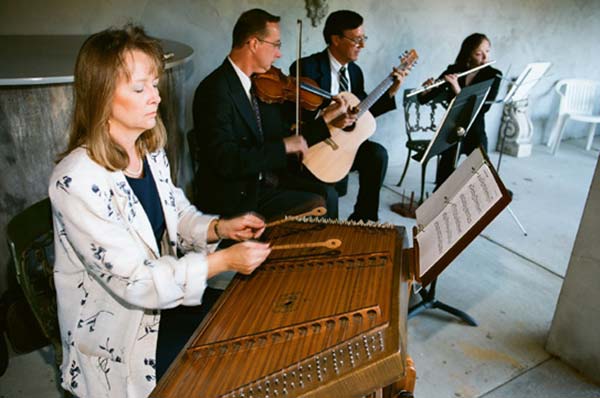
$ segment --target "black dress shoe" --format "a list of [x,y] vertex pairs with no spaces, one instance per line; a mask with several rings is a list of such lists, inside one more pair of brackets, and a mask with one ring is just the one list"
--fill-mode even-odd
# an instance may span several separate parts
[[348,221],[354,221],[356,222],[361,221],[364,223],[371,221],[374,222],[378,222],[378,220],[372,220],[366,217],[362,217],[362,216],[355,214],[357,213],[353,213],[348,217]]

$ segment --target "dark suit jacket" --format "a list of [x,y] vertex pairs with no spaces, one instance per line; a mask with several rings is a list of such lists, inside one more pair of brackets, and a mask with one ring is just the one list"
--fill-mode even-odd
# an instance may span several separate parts
[[[313,54],[300,60],[301,68],[301,75],[312,79],[323,89],[327,91],[331,90],[331,71],[330,62],[327,49],[323,51]],[[361,68],[353,62],[348,63],[348,71],[350,79],[351,92],[361,100],[367,97],[364,86],[364,77]],[[370,109],[370,112],[376,117],[390,110],[396,109],[395,97],[389,97],[386,92]],[[329,135],[321,136],[315,136],[314,132],[304,129],[304,134],[309,145],[313,144],[329,137]],[[308,118],[314,118],[314,113],[303,112],[303,120],[308,120]],[[296,63],[294,62],[290,67],[290,75],[294,76],[296,72]],[[325,107],[329,102],[325,101],[321,107]]]
[[[222,65],[203,80],[196,90],[193,105],[194,128],[196,136],[198,160],[194,180],[194,202],[199,209],[205,212],[228,216],[257,209],[260,173],[273,172],[286,169],[288,158],[286,154],[283,139],[289,132],[283,108],[280,104],[259,104],[264,137],[260,135],[255,113],[239,79],[229,61],[226,58]],[[311,123],[314,131],[328,131],[322,119]]]
[[196,141],[200,147],[198,151],[198,168],[194,180],[194,203],[204,212],[230,215],[245,211],[255,210],[257,202],[259,173],[285,167],[287,158],[281,137],[273,137],[269,131],[265,131],[264,138],[260,135],[254,111],[239,79],[229,61],[226,58],[222,65],[203,80],[196,90],[193,105],[194,129],[197,136]]
[[[461,147],[461,152],[465,153],[469,153],[480,145],[483,145],[487,152],[487,138],[485,128],[485,114],[490,108],[491,104],[484,104],[480,112],[475,119],[465,138]],[[498,93],[501,80],[502,72],[490,66],[480,70],[474,78],[471,85],[489,80],[494,79],[491,88],[485,101],[494,101]],[[418,95],[418,101],[423,104],[438,96],[449,101],[455,96],[449,84],[444,84],[433,89],[429,92]],[[440,79],[447,74],[464,72],[454,64],[448,66],[446,70],[440,75]],[[462,88],[466,86],[466,75],[458,79],[459,86]]]

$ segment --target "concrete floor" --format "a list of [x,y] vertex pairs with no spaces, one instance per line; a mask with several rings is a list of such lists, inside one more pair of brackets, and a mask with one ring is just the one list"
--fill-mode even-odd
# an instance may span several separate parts
[[[599,153],[597,145],[591,152],[585,152],[583,141],[563,142],[557,156],[551,156],[545,147],[536,147],[531,157],[517,159],[506,155],[502,159],[500,174],[505,184],[514,194],[511,208],[529,234],[525,237],[508,211],[504,211],[446,270],[439,279],[437,298],[465,311],[477,320],[479,327],[471,327],[438,310],[429,310],[409,321],[408,348],[417,368],[416,398],[489,398],[512,397],[543,398],[575,398],[600,397],[600,386],[592,384],[574,370],[545,351],[544,347]],[[50,347],[27,355],[13,356],[7,372],[0,380],[0,397],[60,397],[55,382]],[[382,221],[412,227],[414,220],[403,218],[389,210],[389,206],[400,198],[397,192],[419,190],[419,166],[412,163],[402,188],[394,186],[401,173],[401,164],[390,167],[381,199],[380,217]],[[356,175],[352,175],[349,193],[340,201],[340,217],[348,217],[356,195]],[[432,161],[428,171],[427,190],[432,191],[435,168]],[[498,153],[493,153],[490,160],[496,165]]]

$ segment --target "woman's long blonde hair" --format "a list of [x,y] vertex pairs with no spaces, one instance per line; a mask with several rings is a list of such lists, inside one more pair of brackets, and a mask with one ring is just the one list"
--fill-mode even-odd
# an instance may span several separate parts
[[[129,158],[125,150],[111,138],[108,129],[108,122],[111,112],[111,106],[117,82],[120,76],[130,77],[124,57],[131,51],[138,50],[147,55],[153,63],[158,77],[164,72],[163,55],[162,49],[158,41],[146,35],[143,28],[128,23],[123,29],[108,29],[92,35],[83,44],[78,55],[75,68],[74,95],[75,103],[68,145],[66,151],[59,155],[59,161],[79,146],[84,146],[92,159],[110,171],[123,170],[129,163]],[[156,127],[146,131],[137,139],[136,148],[140,156],[163,147],[166,142],[166,131],[158,114]]]

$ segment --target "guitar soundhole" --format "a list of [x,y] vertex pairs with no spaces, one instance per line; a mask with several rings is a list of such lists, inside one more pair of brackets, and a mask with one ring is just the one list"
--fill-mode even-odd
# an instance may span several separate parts
[[343,131],[348,132],[350,132],[354,130],[356,126],[356,122],[351,125],[344,128],[343,127]]

